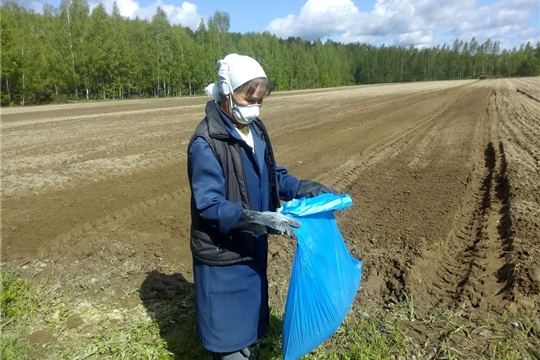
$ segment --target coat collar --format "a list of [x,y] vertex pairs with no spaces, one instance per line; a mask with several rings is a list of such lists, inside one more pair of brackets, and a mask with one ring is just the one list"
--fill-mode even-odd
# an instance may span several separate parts
[[205,111],[206,113],[206,120],[209,132],[210,137],[219,139],[228,138],[234,136],[232,131],[230,131],[235,129],[231,121],[221,116],[218,106],[214,99],[207,103]]
[[[208,101],[205,109],[207,122],[209,131],[209,135],[213,138],[219,139],[230,138],[232,137],[238,140],[242,140],[240,136],[237,132],[233,124],[229,118],[220,110],[218,104],[213,100]],[[251,130],[256,132],[257,136],[261,136],[259,128],[256,126],[250,126]],[[260,121],[258,118],[254,121]]]

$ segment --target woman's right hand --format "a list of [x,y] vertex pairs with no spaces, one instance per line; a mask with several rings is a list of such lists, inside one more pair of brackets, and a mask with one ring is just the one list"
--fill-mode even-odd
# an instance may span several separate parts
[[296,234],[293,229],[293,226],[297,228],[301,226],[300,222],[296,220],[279,213],[267,211],[263,212],[248,210],[243,210],[239,220],[232,228],[234,230],[250,232],[256,234],[262,234],[266,233],[269,234],[286,235],[292,238],[296,239]]

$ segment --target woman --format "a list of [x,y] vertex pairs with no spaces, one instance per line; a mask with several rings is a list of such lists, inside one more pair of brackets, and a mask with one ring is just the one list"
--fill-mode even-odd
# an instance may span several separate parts
[[338,193],[316,182],[301,180],[287,173],[285,168],[276,165],[269,137],[264,125],[258,116],[263,101],[271,92],[266,74],[258,62],[250,57],[231,53],[217,63],[219,81],[208,86],[206,92],[215,98],[206,104],[206,115],[196,129],[188,147],[188,172],[192,194],[191,205],[192,224],[190,241],[193,258],[196,306],[197,332],[202,345],[211,352],[213,359],[237,360],[250,358],[249,346],[265,334],[269,321],[267,267],[268,234],[278,234],[296,237],[292,227],[297,227],[301,224],[274,211],[280,206],[280,200],[314,196],[326,192]]

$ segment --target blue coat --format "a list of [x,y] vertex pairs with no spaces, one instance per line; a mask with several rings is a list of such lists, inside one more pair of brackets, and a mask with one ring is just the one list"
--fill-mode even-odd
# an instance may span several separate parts
[[[254,260],[225,266],[207,265],[193,259],[196,302],[197,331],[202,344],[207,349],[214,352],[229,352],[236,351],[250,345],[266,332],[269,320],[268,297],[268,288],[266,272],[267,264],[268,238],[266,234],[261,234],[252,239],[256,242],[257,255]],[[203,138],[196,138],[189,150],[192,177],[191,181],[193,194],[198,213],[213,227],[225,235],[239,219],[242,207],[236,203],[227,200],[224,174],[209,144]],[[246,150],[247,146],[241,148],[242,156],[247,181],[251,209],[258,211],[269,211],[269,193],[268,172],[264,159],[266,144],[252,128],[255,151]],[[276,167],[279,195],[282,200],[290,200],[296,195],[299,185],[299,180],[288,173],[284,167]],[[232,123],[216,104],[222,120],[229,134],[236,139],[242,140]]]

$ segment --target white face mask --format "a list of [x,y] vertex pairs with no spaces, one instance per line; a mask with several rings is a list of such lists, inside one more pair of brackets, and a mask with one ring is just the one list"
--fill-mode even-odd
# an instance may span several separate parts
[[231,109],[231,113],[235,120],[244,125],[248,125],[252,122],[259,116],[260,104],[246,105],[239,105],[234,101],[233,103],[233,98],[232,93],[230,97],[229,95]]
[[253,121],[259,116],[260,104],[247,105],[247,106],[242,105],[234,104],[232,108],[232,114],[235,119],[240,123],[246,125],[250,124]]

